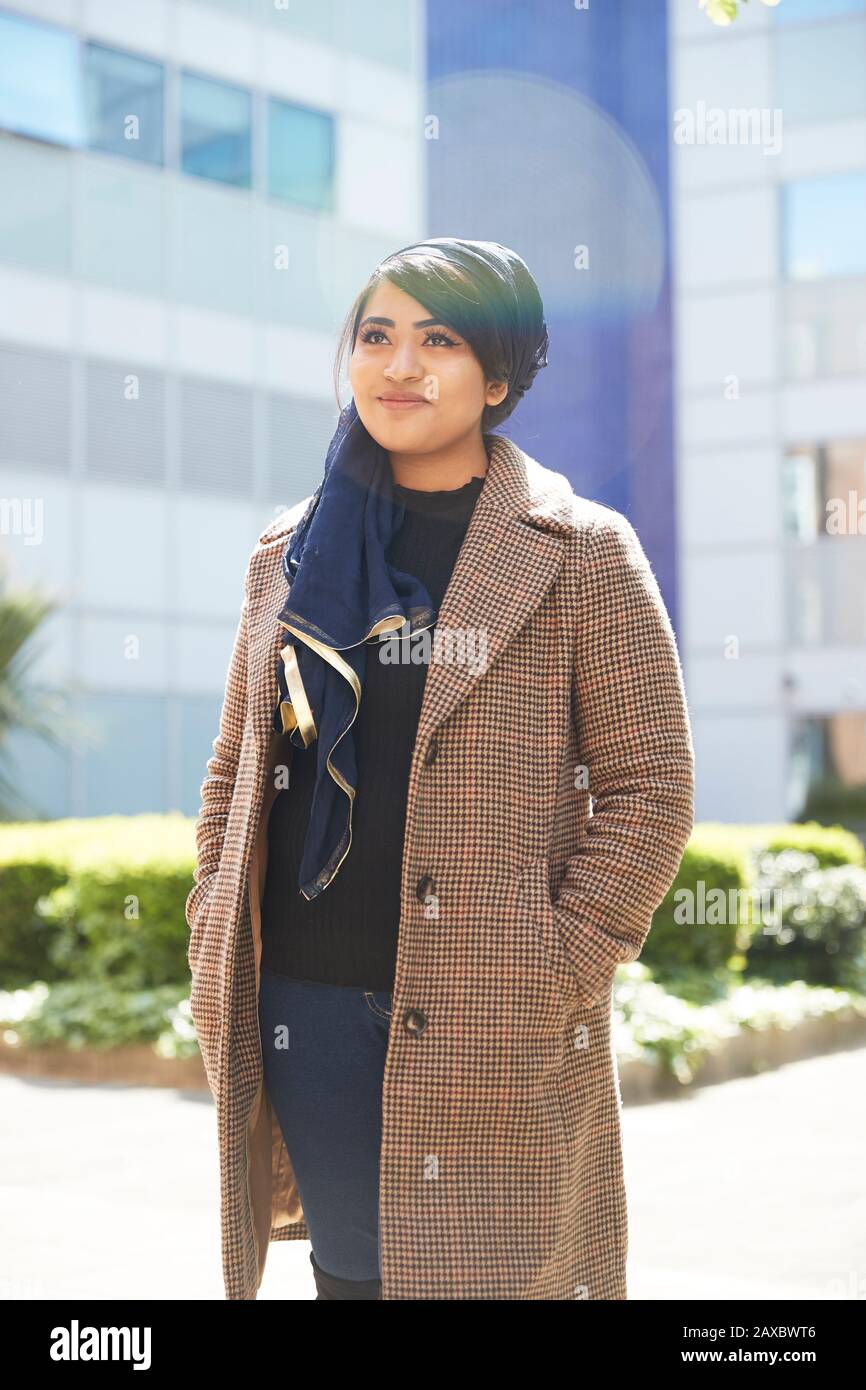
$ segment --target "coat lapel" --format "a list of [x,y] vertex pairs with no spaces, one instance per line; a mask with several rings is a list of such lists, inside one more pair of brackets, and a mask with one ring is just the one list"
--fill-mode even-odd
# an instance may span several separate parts
[[542,470],[505,436],[494,436],[487,476],[477,501],[437,618],[437,628],[454,642],[442,645],[442,659],[432,658],[427,675],[415,742],[422,741],[455,710],[531,616],[558,575],[564,558],[564,535],[570,530],[565,497],[552,496],[541,483]]
[[[535,611],[558,576],[563,561],[565,539],[573,528],[571,486],[564,477],[544,468],[504,436],[494,435],[485,479],[437,618],[436,628],[446,637],[438,660],[434,651],[426,678],[416,740],[423,740],[451,714]],[[309,497],[271,524],[258,539],[269,547],[250,619],[250,640],[256,650],[253,661],[264,677],[256,726],[261,762],[265,759],[276,692],[276,666],[282,633],[275,619],[286,595],[281,559],[289,535],[304,514]]]

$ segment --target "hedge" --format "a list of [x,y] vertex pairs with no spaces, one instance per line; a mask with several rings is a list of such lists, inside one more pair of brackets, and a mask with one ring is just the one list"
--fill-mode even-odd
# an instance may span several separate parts
[[[195,857],[195,820],[176,813],[0,825],[0,988],[27,988],[33,981],[108,984],[124,992],[148,991],[188,980],[185,900],[192,886]],[[846,900],[839,914],[846,932],[863,934],[856,917],[866,853],[858,838],[842,828],[811,824],[727,825],[703,822],[694,828],[675,881],[657,912],[641,958],[660,982],[688,981],[704,993],[715,978],[721,988],[731,971],[745,972],[755,935],[739,905],[757,881],[762,855],[791,849],[814,856],[819,871],[848,868],[837,880]],[[774,951],[773,978],[801,978],[805,958],[817,962],[821,981],[854,987],[862,953],[854,936],[846,935],[844,979],[834,980],[832,952],[814,951],[815,931],[811,925],[807,953],[802,932],[799,952]],[[833,917],[832,880],[827,878],[821,895],[821,929],[829,945],[841,939]],[[699,910],[713,896],[735,907],[718,921]],[[697,920],[683,921],[683,904],[698,903]]]
[[188,977],[185,902],[190,890],[195,859],[195,821],[178,813],[5,824],[0,827],[0,983],[4,989],[23,988],[35,980],[50,982],[107,974],[132,989],[178,982]]

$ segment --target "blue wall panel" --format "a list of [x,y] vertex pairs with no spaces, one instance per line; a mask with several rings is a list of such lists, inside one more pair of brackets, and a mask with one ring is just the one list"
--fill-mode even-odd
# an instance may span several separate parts
[[[586,11],[557,0],[440,0],[427,8],[428,234],[495,240],[510,245],[524,257],[542,288],[551,340],[548,366],[504,429],[543,463],[567,475],[578,492],[625,511],[641,537],[676,625],[675,479],[673,454],[666,0],[592,0]],[[575,247],[588,247],[589,269],[575,268]]]

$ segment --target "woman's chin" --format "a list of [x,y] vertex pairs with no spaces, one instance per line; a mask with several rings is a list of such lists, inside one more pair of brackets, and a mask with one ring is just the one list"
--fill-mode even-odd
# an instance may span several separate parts
[[[389,451],[396,450],[405,451],[410,449],[429,450],[433,445],[433,436],[428,424],[423,424],[418,420],[411,420],[406,417],[364,419],[364,423],[368,431],[380,446]],[[379,416],[385,413],[380,411]]]

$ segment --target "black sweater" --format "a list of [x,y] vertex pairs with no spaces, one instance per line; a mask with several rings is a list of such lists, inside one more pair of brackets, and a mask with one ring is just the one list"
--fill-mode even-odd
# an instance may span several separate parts
[[[268,867],[262,903],[262,967],[289,978],[390,991],[393,987],[400,913],[400,886],[409,770],[428,667],[426,661],[380,662],[378,644],[369,642],[359,710],[352,728],[357,750],[358,782],[352,810],[352,843],[327,888],[308,902],[299,891],[299,868],[315,782],[316,745],[293,747],[288,787],[277,794],[268,827]],[[397,569],[414,575],[426,586],[435,609],[439,610],[484,479],[476,476],[460,488],[430,493],[395,485],[395,496],[406,504],[405,519],[389,545],[386,556]],[[410,645],[431,642],[432,630],[414,635]]]

